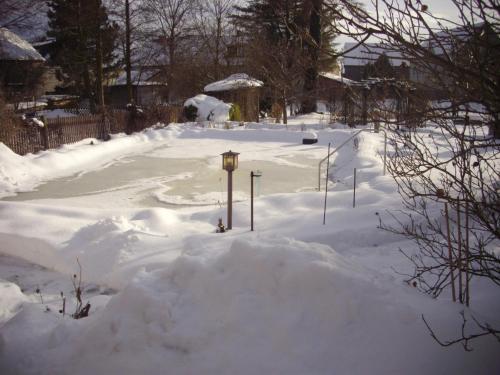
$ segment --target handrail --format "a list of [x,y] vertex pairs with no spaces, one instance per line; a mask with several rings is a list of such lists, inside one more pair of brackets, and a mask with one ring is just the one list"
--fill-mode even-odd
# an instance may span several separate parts
[[[362,132],[367,131],[373,131],[373,129],[361,129],[358,131],[339,146],[336,148],[320,161],[318,165],[318,191],[321,191],[321,167],[324,162],[332,155],[354,138]],[[385,176],[386,165],[386,161],[387,139],[387,134],[385,130],[381,129],[379,130],[384,132],[384,137],[384,174]]]

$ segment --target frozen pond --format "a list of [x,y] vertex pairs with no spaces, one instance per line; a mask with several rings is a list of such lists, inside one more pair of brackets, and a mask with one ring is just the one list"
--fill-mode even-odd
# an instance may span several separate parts
[[[36,191],[21,193],[16,196],[3,199],[11,201],[22,201],[48,199],[85,198],[86,203],[100,207],[113,206],[163,206],[173,208],[178,207],[225,204],[227,194],[227,173],[221,169],[221,155],[202,159],[190,159],[158,157],[162,153],[155,152],[152,156],[138,155],[126,157],[109,164],[101,169],[50,181],[38,187]],[[240,155],[239,167],[233,174],[234,201],[249,199],[250,193],[250,171],[261,170],[264,176],[256,180],[256,193],[263,195],[314,190],[316,181],[318,160],[314,157],[291,152],[280,156],[279,161],[246,160],[244,154]]]

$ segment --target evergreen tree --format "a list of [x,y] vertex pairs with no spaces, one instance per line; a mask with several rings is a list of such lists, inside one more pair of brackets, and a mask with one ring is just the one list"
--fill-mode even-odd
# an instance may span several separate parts
[[305,71],[303,89],[302,112],[307,113],[312,112],[316,110],[317,93],[316,94],[318,74],[322,71],[329,71],[335,62],[335,54],[333,45],[335,17],[337,17],[335,1],[329,1],[328,7],[324,7],[325,0],[303,0],[303,18],[305,22],[304,33],[305,47],[304,51],[306,58],[307,66]]
[[66,84],[74,87],[74,92],[86,98],[91,99],[91,103],[101,102],[100,94],[96,92],[102,84],[99,74],[102,55],[102,66],[106,67],[104,73],[109,72],[113,68],[112,64],[115,60],[114,52],[118,31],[117,25],[109,21],[106,8],[98,1],[74,0],[52,0],[48,2],[49,8],[48,14],[50,30],[47,35],[56,39],[52,57],[53,61],[62,68]]
[[[279,92],[282,100],[291,97],[302,100],[302,111],[314,111],[316,100],[316,83],[319,72],[330,68],[336,60],[333,48],[333,37],[334,7],[322,8],[323,1],[313,0],[252,0],[246,6],[236,8],[240,12],[235,17],[238,23],[244,30],[250,45],[256,46],[248,56],[251,64],[257,61],[261,64],[261,78],[272,84],[274,89]],[[261,59],[256,57],[263,55]]]

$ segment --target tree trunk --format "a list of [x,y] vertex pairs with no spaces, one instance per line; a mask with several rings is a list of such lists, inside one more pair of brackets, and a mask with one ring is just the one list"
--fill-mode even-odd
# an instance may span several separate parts
[[286,97],[286,93],[287,92],[283,91],[283,95],[281,99],[281,103],[283,110],[283,122],[286,126],[287,124],[287,118],[288,120],[287,113],[287,106]]
[[101,21],[101,0],[95,0],[96,10],[96,102],[102,111],[103,110],[104,104],[104,99],[103,76],[103,55],[102,44]]
[[129,0],[125,0],[125,54],[126,74],[127,96],[128,103],[133,104],[135,101],[133,95],[132,83],[131,70],[131,41],[130,18],[130,7]]
[[169,40],[168,44],[169,54],[169,60],[167,76],[168,103],[172,102],[174,93],[174,79],[175,59],[175,34],[173,30],[172,31]]
[[304,81],[304,89],[305,97],[302,106],[302,112],[307,113],[316,111],[317,92],[316,92],[318,73],[318,68],[319,52],[321,44],[321,18],[322,0],[310,0],[312,5],[309,17],[309,32],[311,39],[308,43],[307,50],[310,59],[309,66],[306,70]]

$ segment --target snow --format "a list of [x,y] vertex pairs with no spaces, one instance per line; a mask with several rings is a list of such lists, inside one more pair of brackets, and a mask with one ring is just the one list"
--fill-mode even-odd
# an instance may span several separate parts
[[19,102],[17,105],[17,109],[20,110],[32,110],[38,108],[43,108],[48,106],[47,101],[36,100],[34,101],[27,101]]
[[[355,132],[335,123],[331,128],[319,125],[320,114],[293,117],[289,126],[254,123],[232,129],[210,129],[193,124],[174,125],[129,136],[118,135],[108,142],[88,141],[21,157],[0,145],[0,193],[5,197],[0,206],[0,374],[149,374],[163,372],[179,374],[420,374],[425,373],[490,374],[499,372],[498,344],[491,337],[477,340],[470,354],[458,346],[444,349],[432,340],[421,319],[422,313],[443,339],[459,336],[461,305],[452,303],[448,293],[434,300],[403,282],[402,274],[412,269],[398,249],[415,250],[414,243],[377,228],[379,215],[387,209],[401,209],[401,202],[391,177],[382,175],[383,134],[361,132],[357,149],[348,144],[332,157],[326,223],[322,226],[324,194],[313,190],[299,191],[289,181],[279,193],[272,189],[284,182],[289,167],[295,180],[306,186],[317,184],[317,164],[326,154],[329,141],[336,148]],[[240,152],[240,167],[234,173],[234,189],[241,192],[233,208],[233,229],[223,234],[214,233],[219,216],[226,222],[226,204],[207,206],[205,202],[220,194],[218,187],[227,183],[220,165],[220,153],[229,149]],[[470,312],[498,327],[500,303],[498,287],[472,279],[473,301]],[[82,266],[84,300],[91,303],[90,317],[76,321],[57,312],[61,307],[60,291],[67,297],[67,311],[73,312],[75,304],[70,278],[78,271],[77,260]],[[255,200],[255,232],[250,231],[248,188],[248,168],[263,170],[261,195]],[[86,186],[85,177],[96,173],[100,180],[115,180],[109,188],[91,186],[75,195],[59,196],[66,178]],[[132,194],[178,200],[188,204],[175,207],[157,200],[149,207]],[[135,175],[135,186],[129,190],[130,179],[119,180],[128,166]],[[352,208],[353,167],[357,168],[356,209]],[[28,193],[12,197],[17,192],[36,189],[43,191],[45,185],[52,187],[36,198]],[[302,137],[318,137],[316,145],[301,145]],[[196,168],[221,175],[222,181],[202,175]],[[168,187],[165,191],[153,188],[163,176]],[[148,174],[157,165],[164,175]],[[45,302],[35,292],[40,287]]]
[[8,61],[10,60],[17,61],[21,60],[30,61],[45,61],[45,59],[25,40],[19,36],[5,28],[0,28],[0,60],[4,60]]
[[192,105],[198,108],[197,121],[217,121],[215,122],[225,121],[229,120],[229,112],[231,108],[231,105],[224,102],[213,97],[202,94],[201,94],[189,99],[184,103],[184,107]]
[[242,88],[259,87],[263,86],[263,82],[249,76],[249,75],[242,73],[237,73],[230,76],[220,81],[214,82],[209,84],[204,87],[204,92],[212,92],[223,91],[234,90]]
[[321,72],[320,75],[329,79],[346,84],[346,85],[350,85],[355,82],[355,81],[345,78],[340,75],[328,72]]

